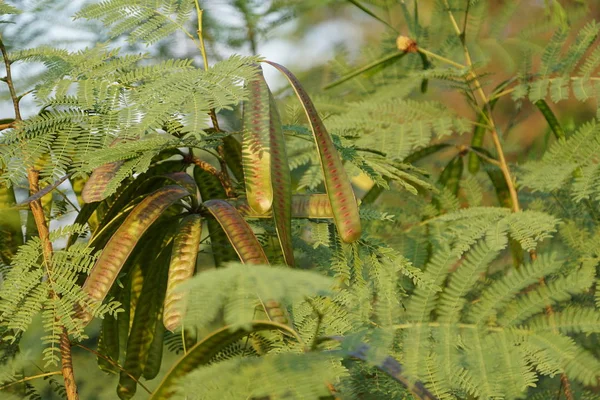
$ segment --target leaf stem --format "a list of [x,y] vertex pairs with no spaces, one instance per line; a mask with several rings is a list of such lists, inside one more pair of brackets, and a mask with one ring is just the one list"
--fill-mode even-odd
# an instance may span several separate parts
[[118,369],[126,374],[148,393],[153,394],[142,382],[137,379],[130,373],[122,367],[116,362],[110,358],[102,354],[79,343],[75,344],[75,346],[79,347],[105,360],[112,365],[118,368]]
[[0,390],[3,390],[14,385],[28,381],[36,379],[55,375],[59,375],[63,373],[60,371],[53,371],[51,372],[43,373],[31,376],[25,377],[16,381],[11,382],[6,384],[2,386],[0,386]]
[[418,46],[417,51],[432,58],[437,59],[447,64],[451,65],[455,67],[464,69],[466,66],[462,64],[456,62],[452,60],[432,52],[423,48],[419,47]]

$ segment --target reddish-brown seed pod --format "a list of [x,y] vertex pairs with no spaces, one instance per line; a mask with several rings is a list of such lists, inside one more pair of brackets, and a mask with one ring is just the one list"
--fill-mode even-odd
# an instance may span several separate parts
[[[120,271],[139,239],[152,223],[171,205],[177,201],[189,195],[188,191],[179,185],[169,185],[161,188],[150,194],[136,206],[109,240],[82,287],[92,301],[102,302]],[[83,319],[88,319],[90,315],[85,315]]]
[[[333,213],[329,199],[327,194],[302,194],[298,195],[292,195],[291,200],[291,218],[297,218],[322,219],[333,219]],[[241,215],[251,218],[267,218],[271,217],[271,213],[263,214],[257,214],[249,207],[247,201],[244,199],[229,199],[227,200],[230,204],[234,205]]]
[[242,262],[248,264],[269,264],[263,249],[250,227],[237,210],[230,204],[227,201],[214,199],[203,203],[206,208],[215,218],[221,226]]
[[81,194],[82,198],[85,203],[89,203],[101,201],[105,199],[104,193],[109,183],[115,176],[122,165],[123,165],[124,161],[118,161],[106,164],[94,169],[89,179],[85,184]]
[[259,71],[257,78],[246,83],[249,93],[249,99],[243,103],[242,159],[246,193],[250,207],[257,213],[266,213],[271,209],[273,198],[273,190],[271,180],[270,122],[270,101],[269,90],[262,74],[262,69],[258,66]]
[[201,235],[201,229],[202,223],[200,215],[193,214],[186,217],[181,221],[178,232],[174,240],[169,269],[168,280],[164,304],[163,321],[166,328],[171,331],[175,331],[181,324],[185,303],[185,293],[177,290],[178,286],[190,278],[194,273]]
[[320,160],[325,180],[325,187],[331,203],[336,226],[342,240],[348,243],[358,240],[361,235],[361,225],[358,207],[353,190],[342,163],[331,138],[319,116],[310,98],[297,79],[287,68],[270,61],[264,61],[282,72],[293,88],[303,107],[308,119],[319,153]]

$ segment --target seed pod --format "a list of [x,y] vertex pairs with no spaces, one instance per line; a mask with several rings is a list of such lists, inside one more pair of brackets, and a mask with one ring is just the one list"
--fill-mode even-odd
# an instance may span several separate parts
[[[322,219],[333,219],[333,214],[327,194],[301,194],[299,195],[292,195],[291,200],[291,218],[297,218]],[[227,201],[235,207],[240,213],[242,215],[249,218],[268,218],[272,216],[269,213],[265,214],[257,214],[249,207],[247,201],[244,199],[228,199]]]
[[163,320],[164,325],[168,330],[173,331],[180,326],[185,304],[185,294],[176,290],[179,285],[191,277],[194,273],[201,235],[201,229],[202,223],[200,215],[193,214],[186,217],[181,221],[177,235],[174,240],[173,250],[171,256],[167,288],[164,305]]
[[444,169],[441,174],[439,179],[439,183],[444,186],[455,195],[459,194],[458,193],[460,180],[462,176],[463,168],[463,157],[459,154],[450,161]]
[[319,152],[319,156],[325,180],[325,187],[331,203],[336,226],[343,242],[351,243],[359,239],[361,235],[361,224],[356,199],[350,182],[345,171],[341,160],[336,150],[332,140],[318,114],[311,100],[295,76],[283,66],[273,62],[265,61],[284,74],[293,88],[303,107],[308,119]]
[[215,200],[205,201],[203,204],[219,223],[242,262],[248,264],[269,264],[263,249],[250,227],[235,208],[227,202],[223,200]]
[[225,158],[227,165],[232,172],[234,176],[238,182],[243,183],[244,179],[242,156],[242,147],[239,141],[234,137],[230,135],[223,138],[223,150]]
[[[238,260],[238,256],[220,225],[214,218],[208,218],[207,223],[208,233],[210,237],[210,242],[216,268],[222,266],[225,262]],[[202,169],[195,166],[193,174],[199,188],[202,200],[207,201],[211,199],[226,198],[225,192],[218,178]],[[246,202],[246,206],[249,210],[249,207]]]
[[564,139],[566,137],[563,129],[555,115],[545,100],[541,99],[534,103],[537,108],[538,108],[545,118],[554,135],[557,140]]
[[289,332],[290,328],[284,325],[274,322],[261,321],[251,323],[248,330],[240,328],[234,330],[231,326],[224,327],[213,333],[195,345],[182,357],[181,357],[165,376],[150,398],[150,400],[163,400],[172,398],[175,391],[175,385],[178,379],[184,376],[195,369],[203,365],[207,365],[216,354],[231,344],[253,333],[268,330],[279,330]]
[[19,246],[23,244],[23,234],[21,228],[21,220],[19,210],[15,208],[11,208],[16,202],[13,187],[8,187],[4,184],[0,184],[0,237],[2,237],[2,245],[0,248],[0,260],[7,265],[10,265],[12,258],[16,253]]
[[116,175],[120,167],[123,165],[124,161],[117,161],[103,165],[95,169],[86,183],[82,191],[82,198],[85,203],[97,202],[105,199],[104,193],[109,183]]
[[291,179],[283,131],[280,116],[273,97],[269,91],[270,105],[270,136],[271,156],[272,160],[271,165],[271,173],[273,189],[273,214],[278,238],[284,257],[285,263],[290,266],[294,266],[295,263],[292,245],[291,222],[292,217],[291,204]]
[[[105,297],[126,260],[142,235],[148,228],[168,207],[177,201],[189,195],[188,191],[180,186],[172,185],[162,188],[152,193],[138,204],[127,217],[108,242],[86,280],[82,288],[89,296],[91,300],[101,302]],[[84,319],[89,320],[90,316],[86,315]]]
[[249,90],[249,100],[244,102],[243,115],[244,126],[243,131],[242,156],[246,193],[250,207],[258,213],[264,213],[270,210],[273,200],[273,195],[271,179],[271,153],[269,143],[270,137],[269,90],[259,66],[259,71],[257,79],[246,82]]
[[136,382],[130,375],[137,379],[142,375],[147,379],[152,379],[159,371],[162,358],[164,327],[162,323],[162,312],[168,272],[169,260],[172,246],[170,244],[163,248],[159,255],[153,259],[148,270],[146,279],[144,279],[142,290],[136,307],[130,334],[128,338],[126,354],[123,368],[129,373],[121,372],[117,392],[120,398],[125,400],[132,398],[136,391]]

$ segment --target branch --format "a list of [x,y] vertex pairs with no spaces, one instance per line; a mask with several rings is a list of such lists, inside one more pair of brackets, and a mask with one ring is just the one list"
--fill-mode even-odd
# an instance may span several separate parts
[[[29,204],[38,232],[42,247],[43,259],[44,264],[48,272],[48,279],[52,279],[50,275],[52,268],[52,261],[53,249],[52,244],[49,238],[49,230],[40,198],[33,201]],[[79,400],[73,369],[70,344],[67,330],[63,327],[60,336],[61,368],[65,387],[67,400]],[[8,57],[8,53],[0,35],[0,51],[2,55],[6,70],[6,76],[4,80],[8,86],[14,109],[15,117],[14,123],[16,124],[22,121],[19,104],[20,97],[16,93],[13,82],[11,70],[11,62]],[[28,168],[28,178],[30,194],[39,193],[39,172],[32,167]],[[52,291],[49,296],[58,296]]]

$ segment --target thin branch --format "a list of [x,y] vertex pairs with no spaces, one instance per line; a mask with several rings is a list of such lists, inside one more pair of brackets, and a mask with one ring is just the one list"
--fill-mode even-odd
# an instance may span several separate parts
[[[197,13],[197,22],[198,26],[197,33],[199,41],[199,47],[203,61],[204,70],[208,72],[209,66],[206,51],[203,33],[203,23],[202,21],[203,11],[200,7],[198,0],[195,0],[195,5]],[[217,151],[220,156],[218,160],[224,180],[227,180],[227,187],[232,187],[231,179],[229,176],[225,159],[224,145],[217,146]],[[216,113],[214,108],[210,108],[209,114],[214,127],[217,132],[221,132]]]
[[142,382],[137,379],[129,372],[122,367],[116,362],[110,358],[102,354],[79,343],[73,345],[83,349],[103,359],[112,365],[118,368],[118,369],[126,374],[146,391],[150,394],[152,393]]
[[8,57],[8,53],[4,44],[2,40],[2,36],[0,34],[0,50],[2,54],[5,66],[6,72],[6,76],[4,80],[8,86],[13,105],[15,116],[15,121],[21,121],[22,119],[19,106],[19,99],[16,93],[12,77],[11,68],[11,62]]
[[[49,238],[49,231],[48,226],[40,198],[33,201],[29,204],[38,232],[42,247],[43,261],[47,271],[48,279],[51,283],[52,258],[53,252],[52,244]],[[68,400],[79,400],[74,374],[71,355],[70,342],[67,331],[63,326],[60,336],[61,370],[63,377],[66,394]],[[6,70],[6,76],[4,80],[8,86],[14,109],[15,117],[14,123],[18,123],[22,120],[19,103],[20,98],[16,93],[13,82],[11,68],[11,62],[1,37],[0,35],[0,51],[2,54]],[[30,194],[39,193],[39,172],[32,167],[28,168],[28,179]],[[57,293],[51,292],[49,296],[56,297]]]
[[49,372],[35,375],[23,378],[13,382],[0,386],[0,391],[17,384],[32,380],[49,376],[58,375],[62,374],[62,372],[60,371],[51,371],[53,372]]
[[15,123],[13,122],[10,123],[0,124],[0,131],[7,129],[13,128],[15,125]]

